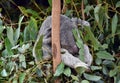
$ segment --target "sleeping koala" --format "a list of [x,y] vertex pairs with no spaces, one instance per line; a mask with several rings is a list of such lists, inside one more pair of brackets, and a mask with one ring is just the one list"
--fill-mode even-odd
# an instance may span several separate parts
[[[70,19],[70,18],[64,15],[61,15],[60,18],[60,42],[61,48],[66,49],[68,52],[69,53],[73,55],[74,58],[74,55],[78,54],[79,50],[77,46],[76,47],[76,43],[72,32],[73,29],[78,28],[78,24],[80,24],[84,26],[90,26],[88,22],[86,21],[80,20],[82,19],[74,18]],[[51,27],[52,29],[51,21],[52,17],[50,16],[48,16],[44,22],[43,22],[39,31],[39,34],[36,42],[34,47],[35,47],[41,35],[42,36],[43,34],[43,44],[42,44],[43,58],[45,60],[47,60],[51,59]],[[34,57],[36,57],[35,55]],[[75,58],[77,58],[76,56]]]

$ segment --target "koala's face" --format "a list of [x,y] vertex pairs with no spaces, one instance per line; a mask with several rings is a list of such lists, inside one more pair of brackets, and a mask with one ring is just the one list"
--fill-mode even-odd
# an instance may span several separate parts
[[70,53],[74,55],[78,54],[79,49],[78,48],[76,45],[76,44],[72,31],[75,27],[73,25],[72,21],[66,21],[62,24],[61,25],[61,34],[60,32],[61,40],[61,47],[67,49]]

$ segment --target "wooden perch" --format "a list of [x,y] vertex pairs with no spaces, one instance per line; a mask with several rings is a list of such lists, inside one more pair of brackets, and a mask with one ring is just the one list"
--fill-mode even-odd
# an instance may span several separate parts
[[53,71],[54,73],[58,65],[61,61],[60,50],[61,46],[60,48],[60,0],[52,0],[52,49],[53,63]]

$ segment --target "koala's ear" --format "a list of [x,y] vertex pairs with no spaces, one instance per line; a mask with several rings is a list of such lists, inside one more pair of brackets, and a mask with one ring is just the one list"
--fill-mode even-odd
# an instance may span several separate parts
[[78,25],[89,26],[90,26],[90,23],[87,21],[79,19],[81,18],[74,17],[76,18],[72,18],[71,20],[74,24]]

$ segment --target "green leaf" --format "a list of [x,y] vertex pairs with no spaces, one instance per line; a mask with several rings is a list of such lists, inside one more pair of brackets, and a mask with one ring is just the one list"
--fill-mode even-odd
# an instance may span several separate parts
[[30,43],[26,44],[23,44],[22,47],[18,47],[18,51],[21,53],[25,53],[27,49],[29,49],[31,45]]
[[24,78],[25,80],[26,73],[21,73],[19,77],[19,83],[24,83]]
[[37,41],[36,41],[34,46],[33,49],[33,55],[37,61],[43,60],[42,59],[42,48],[43,38],[43,34],[42,36],[38,36]]
[[3,48],[3,44],[4,43],[0,42],[0,50],[4,49]]
[[26,12],[34,17],[39,17],[39,13],[31,9],[27,9]]
[[71,0],[66,0],[66,2],[67,4],[71,3]]
[[92,75],[84,73],[84,77],[88,80],[93,81],[97,81],[101,79],[101,77],[100,76]]
[[20,33],[21,23],[24,17],[23,15],[22,17],[20,17],[18,24],[18,28],[16,30],[14,35],[14,39],[15,43],[17,43],[19,36],[20,38]]
[[[3,19],[0,19],[0,26],[4,25],[3,24]],[[1,9],[0,7],[0,11],[1,13]]]
[[4,68],[1,72],[1,76],[5,77],[8,76],[8,75],[5,69]]
[[103,68],[100,66],[91,66],[91,70],[95,71],[96,70],[101,70]]
[[97,57],[101,59],[114,60],[114,58],[111,54],[106,51],[100,51],[96,53]]
[[96,58],[95,61],[96,64],[99,65],[103,62],[102,61],[100,58]]
[[26,68],[26,62],[25,57],[22,53],[19,57],[19,60],[21,67]]
[[101,7],[101,4],[99,4],[95,7],[94,12],[95,18],[98,23],[99,23],[99,11]]
[[116,8],[119,7],[120,7],[120,2],[119,0],[116,4]]
[[80,50],[79,51],[79,59],[83,61],[84,61],[84,45],[82,39],[81,40],[80,35],[77,29],[73,29],[72,31],[76,41],[76,44]]
[[28,14],[25,8],[26,7],[18,6],[19,10],[26,16],[28,17]]
[[17,78],[13,79],[12,83],[18,83],[17,79],[15,79]]
[[76,81],[79,81],[78,77],[74,75],[71,75],[72,79]]
[[81,83],[90,83],[90,82],[86,80],[82,80]]
[[5,26],[0,26],[0,35],[2,33],[5,28],[3,27]]
[[68,77],[70,77],[71,73],[71,69],[67,67],[66,70],[65,68],[63,73]]
[[116,75],[117,73],[118,72],[114,69],[115,70],[112,70],[109,72],[109,76],[112,77]]
[[[118,19],[117,14],[115,14],[112,19],[112,35],[115,35],[116,29],[117,31],[117,27]],[[114,41],[114,36],[113,39]],[[114,43],[114,42],[113,41],[113,43]]]
[[102,70],[103,74],[108,75],[109,71],[106,66],[103,66]]
[[31,16],[28,26],[25,27],[24,34],[24,41],[35,40],[37,36],[38,29],[37,25],[37,21],[32,17]]
[[77,67],[75,70],[80,74],[78,75],[82,75],[86,70],[86,68],[82,67]]
[[119,71],[119,68],[117,67],[114,68],[116,69],[110,70],[109,75],[111,77],[115,76]]
[[6,64],[6,68],[8,73],[12,73],[14,71],[15,63],[15,62],[10,61]]
[[8,38],[6,38],[5,41],[5,47],[8,55],[13,55],[12,49],[11,51],[12,46]]
[[103,49],[107,49],[108,48],[108,44],[103,44],[102,47]]
[[80,38],[78,38],[76,43],[79,49],[80,49],[79,52],[79,59],[83,61],[84,63],[84,46],[82,41],[80,40],[78,39]]
[[52,0],[48,0],[50,6],[52,7]]
[[85,8],[84,13],[90,14],[89,13],[90,11],[94,9],[93,5],[87,5]]
[[13,46],[15,45],[13,37],[14,34],[13,29],[12,27],[7,27],[7,36],[10,42]]
[[64,63],[61,62],[58,66],[55,72],[54,76],[60,76],[64,71],[64,65],[65,67]]
[[97,41],[97,37],[96,39],[95,37],[91,30],[90,31],[90,27],[85,26],[85,28],[84,28],[87,33],[86,34],[87,38],[86,36],[86,41],[90,40],[91,41],[93,46],[95,50],[99,50],[97,49],[101,46],[98,40]]

